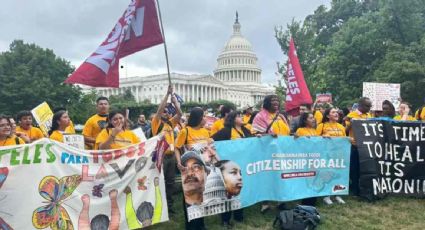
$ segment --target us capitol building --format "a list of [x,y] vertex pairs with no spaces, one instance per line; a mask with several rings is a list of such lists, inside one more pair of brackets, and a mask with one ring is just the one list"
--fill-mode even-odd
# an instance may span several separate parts
[[[205,103],[216,100],[224,99],[233,102],[239,107],[243,107],[249,105],[253,106],[258,102],[263,100],[266,95],[275,93],[274,87],[261,85],[261,70],[259,66],[257,57],[253,50],[251,43],[241,35],[241,26],[236,12],[236,19],[233,28],[233,33],[230,39],[225,45],[223,50],[217,59],[217,66],[214,72],[214,76],[207,74],[203,75],[199,74],[190,74],[190,75],[175,73],[171,74],[172,83],[175,93],[181,96],[185,102],[200,102]],[[138,77],[120,78],[120,88],[115,89],[109,88],[98,88],[96,89],[100,95],[108,97],[112,95],[118,95],[130,90],[138,102],[148,100],[152,103],[159,104],[166,93],[168,82],[168,78],[167,74],[153,75],[154,76]]]

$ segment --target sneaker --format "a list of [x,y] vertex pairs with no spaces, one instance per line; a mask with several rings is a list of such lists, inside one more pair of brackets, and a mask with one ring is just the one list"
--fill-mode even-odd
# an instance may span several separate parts
[[340,196],[336,196],[335,199],[337,202],[337,203],[341,204],[345,204],[345,202]]
[[262,205],[261,208],[260,212],[263,214],[267,212],[270,208],[270,206],[268,205]]
[[326,197],[323,199],[324,203],[328,205],[332,205],[333,203],[329,195],[328,197]]

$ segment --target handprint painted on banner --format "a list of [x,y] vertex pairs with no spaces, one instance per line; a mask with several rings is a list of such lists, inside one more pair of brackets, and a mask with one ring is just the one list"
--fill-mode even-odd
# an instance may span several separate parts
[[101,184],[93,186],[93,188],[92,192],[93,196],[95,196],[101,198],[102,196],[104,184]]
[[82,179],[80,175],[73,175],[71,176],[66,176],[59,179],[54,176],[47,176],[42,179],[39,185],[39,193],[46,201],[47,205],[38,208],[33,212],[32,221],[35,228],[39,229],[43,229],[49,227],[54,230],[73,230],[74,228],[73,224],[67,211],[63,206],[65,199],[69,197],[79,185],[81,183]]
[[[3,184],[6,180],[9,172],[7,167],[2,167],[4,168],[0,168],[0,190]],[[0,230],[13,230],[13,228],[8,224],[0,217]]]

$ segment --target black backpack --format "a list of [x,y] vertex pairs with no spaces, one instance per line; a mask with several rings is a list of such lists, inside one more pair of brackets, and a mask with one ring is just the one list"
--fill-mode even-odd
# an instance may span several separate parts
[[316,208],[312,206],[298,205],[294,209],[288,210],[283,210],[279,212],[274,221],[273,227],[276,227],[276,224],[279,223],[279,229],[286,230],[311,230],[315,229],[320,222],[320,216]]

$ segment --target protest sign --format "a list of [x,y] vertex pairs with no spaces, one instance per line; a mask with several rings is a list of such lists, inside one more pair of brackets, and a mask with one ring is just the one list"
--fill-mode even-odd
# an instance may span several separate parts
[[385,99],[389,101],[394,105],[397,110],[400,104],[400,84],[383,83],[379,83],[363,82],[363,97],[368,97],[372,102],[372,106],[371,110],[376,111],[382,111],[382,103]]
[[416,122],[404,122],[389,120],[376,119],[372,120],[353,120],[353,128],[359,153],[360,167],[360,195],[368,199],[372,199],[381,198],[388,194],[394,194],[404,196],[425,197],[425,127],[424,123]]
[[84,146],[84,137],[83,135],[71,134],[63,134],[63,138],[64,144],[75,147],[75,148],[80,149],[85,149]]
[[38,124],[40,128],[45,136],[48,136],[48,131],[50,130],[52,123],[53,113],[49,106],[46,102],[43,102],[32,110],[31,111],[32,114],[34,118]]
[[182,173],[182,183],[189,220],[234,210],[249,206],[258,202],[270,200],[279,201],[289,201],[312,197],[334,195],[348,195],[349,168],[350,164],[349,159],[350,144],[347,138],[336,138],[328,139],[320,137],[302,137],[295,139],[291,137],[283,137],[275,138],[269,137],[251,138],[228,141],[213,142],[201,148],[198,147],[186,152],[182,157],[182,165],[187,168]]
[[152,160],[152,154],[159,138],[153,138],[145,142],[122,149],[99,151],[93,151],[77,150],[64,144],[46,139],[42,139],[29,145],[24,145],[5,147],[0,147],[0,229],[4,226],[9,226],[13,229],[91,229],[91,225],[95,225],[104,229],[137,229],[168,220],[168,215],[163,174],[160,173]]
[[332,102],[332,94],[330,93],[325,93],[321,94],[316,94],[316,103],[327,103],[331,104]]

